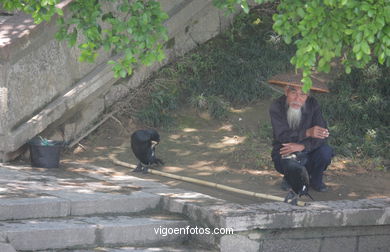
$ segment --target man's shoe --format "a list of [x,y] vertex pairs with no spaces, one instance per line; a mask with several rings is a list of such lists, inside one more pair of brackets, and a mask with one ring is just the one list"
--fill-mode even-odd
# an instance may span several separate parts
[[291,187],[288,183],[284,177],[281,184],[281,189],[285,191],[287,191],[291,189]]
[[312,185],[313,190],[317,191],[318,192],[327,192],[329,190],[327,186],[323,183],[320,184],[322,185],[316,186]]

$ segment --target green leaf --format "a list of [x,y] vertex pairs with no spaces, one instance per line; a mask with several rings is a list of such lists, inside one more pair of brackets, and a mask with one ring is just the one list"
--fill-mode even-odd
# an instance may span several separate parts
[[249,12],[249,7],[247,2],[246,1],[242,1],[241,4],[241,8],[242,8],[244,12],[248,14]]
[[62,9],[58,8],[56,8],[56,12],[59,16],[63,16],[64,14]]
[[356,53],[360,51],[361,47],[361,45],[359,44],[355,44],[353,48],[353,52]]
[[119,73],[119,74],[121,78],[125,78],[127,74],[127,71],[123,69],[121,69]]
[[290,36],[284,36],[284,40],[286,43],[287,44],[291,44],[292,40]]
[[363,56],[363,55],[362,51],[358,51],[356,54],[356,58],[357,60],[361,60]]
[[381,52],[378,58],[378,62],[381,64],[383,64],[385,61],[385,53],[383,52]]
[[304,18],[305,16],[305,10],[304,12],[303,8],[298,8],[297,11],[297,15],[298,13],[299,17]]
[[302,81],[304,84],[302,88],[302,90],[305,92],[303,93],[307,93],[310,89],[312,86],[312,81],[310,77],[304,77],[302,80]]
[[344,32],[345,34],[350,35],[355,31],[351,29],[345,29]]
[[371,44],[375,42],[375,37],[373,36],[369,36],[367,39],[367,41]]
[[362,41],[361,46],[361,48],[365,54],[370,54],[371,52],[370,48],[366,41]]
[[390,23],[390,6],[386,6],[384,9],[384,16],[385,18],[387,23]]

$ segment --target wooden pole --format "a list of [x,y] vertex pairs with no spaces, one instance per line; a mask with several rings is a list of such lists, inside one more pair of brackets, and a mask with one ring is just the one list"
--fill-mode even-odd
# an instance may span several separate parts
[[[255,197],[260,198],[267,199],[284,202],[284,198],[268,194],[259,193],[245,190],[232,187],[212,182],[202,180],[194,178],[182,176],[164,172],[163,172],[148,168],[149,173],[162,176],[171,178],[187,182],[203,185],[210,187],[219,189],[236,193]],[[134,168],[137,166],[118,160],[115,154],[110,154],[109,157],[114,164],[130,168]],[[307,204],[302,201],[298,201],[297,204],[299,206],[304,206]]]

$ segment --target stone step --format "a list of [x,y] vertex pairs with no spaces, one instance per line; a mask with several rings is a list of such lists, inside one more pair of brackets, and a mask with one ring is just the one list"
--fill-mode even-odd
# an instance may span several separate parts
[[[85,249],[80,249],[60,250],[56,250],[56,252],[154,252],[159,251],[182,252],[206,252],[219,251],[215,249],[203,248],[196,245],[190,244],[171,244],[167,246],[138,247],[127,246],[115,247],[100,247]],[[35,251],[38,252],[49,252],[47,251]]]
[[160,196],[153,194],[140,191],[134,191],[128,194],[100,193],[101,192],[86,193],[67,191],[56,191],[44,196],[39,196],[27,198],[12,198],[0,200],[0,220],[12,220],[36,218],[47,218],[73,216],[92,215],[112,213],[119,214],[123,214],[141,212],[158,208],[160,200]]
[[[73,249],[92,248],[108,246],[137,246],[142,247],[157,246],[161,246],[172,243],[180,244],[190,237],[186,234],[177,232],[176,234],[171,230],[184,228],[190,224],[178,216],[164,215],[156,215],[154,216],[140,216],[136,217],[126,216],[101,216],[79,217],[48,219],[35,219],[12,221],[0,221],[0,241],[6,242],[18,251],[44,250]],[[169,229],[172,232],[164,232]]]

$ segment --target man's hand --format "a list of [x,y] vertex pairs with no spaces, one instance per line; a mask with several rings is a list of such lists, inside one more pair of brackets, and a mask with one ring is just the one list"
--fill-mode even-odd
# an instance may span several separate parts
[[306,137],[318,138],[319,139],[324,139],[328,137],[329,137],[329,133],[328,129],[320,127],[321,126],[315,126],[306,130]]
[[294,143],[288,143],[284,144],[281,144],[284,146],[280,149],[280,153],[283,157],[283,155],[288,155],[295,152],[303,151],[305,147],[303,146],[305,145]]

